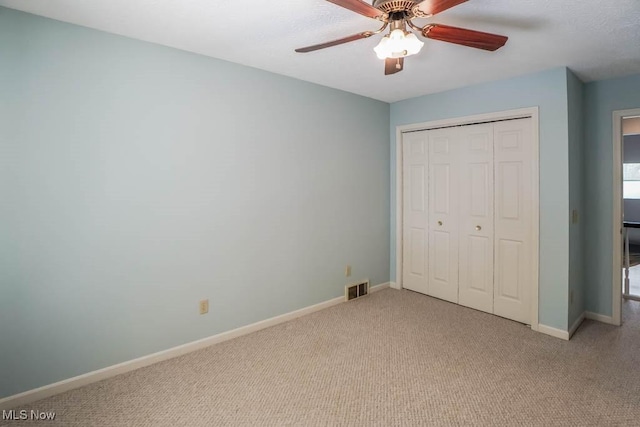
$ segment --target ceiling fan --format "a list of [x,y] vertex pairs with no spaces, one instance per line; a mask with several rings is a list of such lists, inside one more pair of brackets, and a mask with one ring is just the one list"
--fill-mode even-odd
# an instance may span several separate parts
[[385,75],[394,74],[403,70],[405,57],[418,53],[424,44],[414,34],[407,30],[407,26],[412,30],[427,38],[495,52],[507,42],[508,37],[504,36],[455,27],[432,23],[419,27],[411,21],[416,18],[428,18],[469,0],[373,0],[371,5],[361,0],[326,0],[332,3],[367,17],[379,20],[384,23],[382,27],[375,31],[366,31],[335,40],[294,50],[300,53],[305,53],[367,38],[380,33],[389,27],[391,32],[384,36],[381,41],[374,49],[378,57],[385,60]]

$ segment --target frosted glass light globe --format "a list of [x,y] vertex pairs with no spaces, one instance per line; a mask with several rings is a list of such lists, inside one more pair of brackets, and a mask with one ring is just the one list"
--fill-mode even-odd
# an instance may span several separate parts
[[419,52],[424,44],[412,33],[406,33],[400,29],[395,29],[389,34],[384,36],[379,43],[374,49],[379,59],[394,58],[399,58],[415,54]]

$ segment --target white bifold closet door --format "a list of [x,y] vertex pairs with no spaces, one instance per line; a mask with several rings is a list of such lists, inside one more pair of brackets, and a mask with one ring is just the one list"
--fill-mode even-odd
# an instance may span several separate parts
[[531,119],[520,119],[494,123],[494,146],[495,194],[495,240],[494,314],[525,323],[530,323],[531,315],[531,300],[532,276],[531,271],[533,239],[532,230],[532,197],[533,188],[532,153],[531,148],[532,142]]
[[494,185],[493,152],[494,131],[493,124],[480,124],[461,127],[457,131],[460,135],[460,202],[459,207],[460,229],[459,268],[459,304],[472,308],[493,313],[494,287],[494,218],[493,199]]
[[525,323],[531,320],[532,254],[533,163],[531,119],[520,119],[499,122],[406,133],[403,137],[403,284],[405,288]]
[[429,172],[428,223],[428,294],[452,302],[458,302],[458,176],[458,136],[454,129],[448,128],[428,131],[429,157],[428,168]]
[[403,139],[403,257],[403,287],[415,291],[428,294],[427,280],[428,264],[427,225],[428,215],[427,211],[428,201],[428,140],[427,131],[404,134]]

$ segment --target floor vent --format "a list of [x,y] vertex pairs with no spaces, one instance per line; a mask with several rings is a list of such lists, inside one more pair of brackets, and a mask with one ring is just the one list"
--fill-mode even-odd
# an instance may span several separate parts
[[359,282],[361,283],[350,284],[345,286],[345,300],[349,301],[366,295],[369,293],[369,281]]

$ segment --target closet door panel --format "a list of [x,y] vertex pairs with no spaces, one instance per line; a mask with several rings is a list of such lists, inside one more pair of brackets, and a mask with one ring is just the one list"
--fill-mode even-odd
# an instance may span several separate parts
[[458,302],[458,205],[457,201],[458,175],[458,128],[450,128],[429,131],[429,204],[428,224],[429,234],[429,271],[428,294],[452,302]]
[[494,314],[521,322],[531,324],[531,285],[532,275],[531,266],[533,237],[532,232],[532,193],[533,189],[532,170],[532,136],[530,119],[522,119],[494,123],[495,147],[495,239],[495,267]]
[[459,210],[460,237],[459,256],[459,303],[472,308],[492,313],[494,296],[494,271],[493,224],[494,220],[493,199],[494,195],[493,156],[494,133],[492,124],[481,124],[470,126],[465,126],[460,129],[459,157],[460,161]]
[[427,294],[428,282],[428,248],[427,211],[428,201],[427,197],[428,191],[428,140],[427,131],[403,133],[403,246],[402,284],[404,288]]

